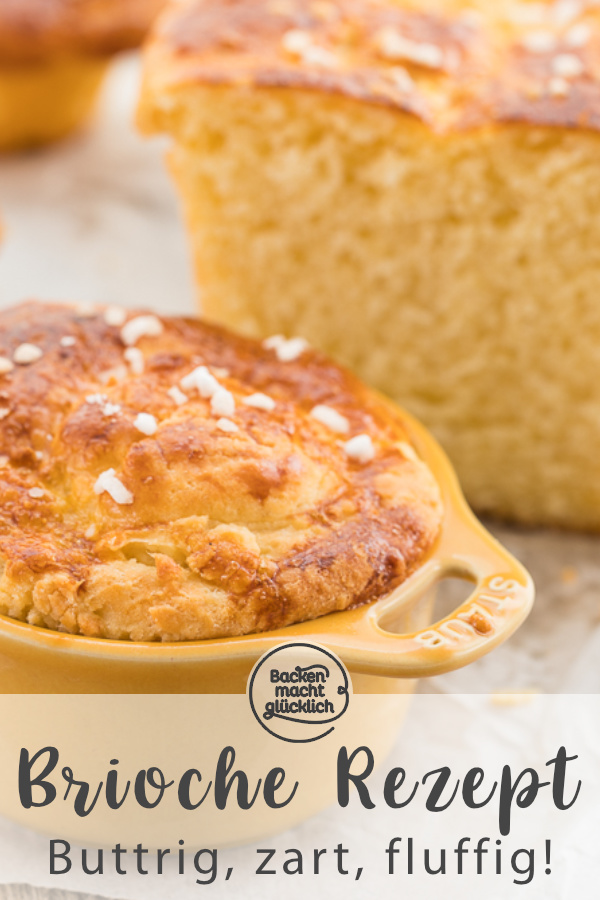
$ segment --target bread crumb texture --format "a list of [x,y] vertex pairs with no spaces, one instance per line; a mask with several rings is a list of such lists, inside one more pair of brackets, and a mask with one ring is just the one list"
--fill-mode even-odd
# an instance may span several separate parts
[[589,2],[407,2],[275,0],[186,0],[162,18],[147,53],[140,121],[148,131],[168,131],[174,138],[170,162],[184,201],[205,315],[253,335],[300,334],[403,404],[427,424],[450,452],[470,502],[479,510],[522,522],[600,529],[600,301],[600,4]]
[[[236,635],[272,629],[378,599],[404,580],[421,563],[437,537],[442,514],[439,491],[426,465],[413,453],[401,413],[346,372],[309,348],[289,362],[280,362],[274,350],[195,320],[129,313],[123,318],[107,312],[31,303],[0,312],[0,356],[16,363],[0,373],[0,613],[49,629],[115,639],[179,641]],[[347,436],[367,434],[375,452],[369,458],[348,456],[338,430],[310,413],[318,405],[329,407],[348,422]],[[40,352],[23,354],[23,346],[33,346]],[[137,355],[126,352],[134,340]]]

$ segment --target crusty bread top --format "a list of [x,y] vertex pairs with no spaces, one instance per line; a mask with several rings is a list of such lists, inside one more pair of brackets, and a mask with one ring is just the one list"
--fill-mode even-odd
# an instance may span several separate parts
[[0,65],[39,60],[63,54],[108,54],[139,45],[158,12],[165,5],[165,0],[0,0]]
[[379,598],[419,566],[435,539],[442,519],[438,487],[409,444],[401,413],[349,374],[297,341],[276,338],[262,345],[192,319],[164,318],[118,310],[79,311],[64,306],[29,303],[0,313],[0,612],[41,626],[94,636],[140,640],[183,640],[225,636],[270,629]]
[[194,83],[317,90],[398,108],[417,117],[441,134],[492,123],[524,122],[544,126],[600,128],[600,4],[595,0],[559,0],[543,3],[508,0],[417,0],[398,2],[375,0],[178,0],[161,18],[147,52],[145,89],[140,115],[141,125],[149,130],[165,127],[170,107],[164,96],[179,86]]

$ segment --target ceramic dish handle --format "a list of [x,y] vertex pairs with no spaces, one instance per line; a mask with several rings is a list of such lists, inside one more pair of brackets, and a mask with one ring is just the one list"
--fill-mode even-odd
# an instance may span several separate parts
[[[529,612],[533,601],[533,585],[527,573],[474,519],[470,528],[460,527],[462,523],[454,523],[455,527],[447,529],[434,557],[412,578],[383,601],[370,607],[356,624],[353,645],[360,633],[359,645],[363,663],[371,662],[383,673],[397,677],[425,677],[443,673],[468,664],[486,653],[513,633]],[[474,584],[474,590],[460,606],[444,618],[412,634],[396,634],[387,629],[385,624],[415,604],[437,583],[447,577],[464,578]]]
[[[445,512],[438,544],[429,560],[412,576],[386,598],[361,609],[346,611],[343,631],[337,627],[323,629],[322,640],[334,649],[358,671],[395,677],[427,677],[450,671],[476,660],[511,635],[527,616],[533,603],[534,591],[532,580],[521,564],[491,536],[471,512],[465,501],[452,468],[438,445],[418,423],[407,416],[414,445],[431,468],[441,488]],[[441,620],[411,633],[399,634],[392,630],[393,619],[410,621],[410,612],[435,584],[448,577],[462,578],[474,584],[473,592],[458,608]]]

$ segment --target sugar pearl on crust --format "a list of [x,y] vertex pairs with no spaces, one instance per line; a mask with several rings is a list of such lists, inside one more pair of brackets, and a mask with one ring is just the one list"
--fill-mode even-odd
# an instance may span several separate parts
[[353,437],[344,444],[344,450],[348,458],[353,461],[363,464],[370,462],[375,457],[375,451],[371,437],[366,434],[361,434]]
[[525,36],[522,41],[522,45],[529,51],[536,54],[542,54],[554,52],[558,45],[558,40],[556,35],[552,32],[536,31]]
[[23,343],[16,348],[13,355],[13,360],[16,364],[23,365],[27,365],[39,360],[43,355],[43,351],[36,345],[29,343]]
[[432,69],[439,69],[443,67],[444,61],[444,54],[441,48],[434,44],[409,40],[393,28],[385,27],[374,35],[375,45],[380,55],[386,60],[403,60]]
[[41,499],[45,493],[43,489],[36,487],[32,487],[28,492],[29,496],[33,499]]
[[284,50],[291,55],[297,57],[305,64],[319,66],[326,68],[337,68],[339,61],[335,54],[329,50],[315,43],[310,33],[299,29],[290,29],[282,35],[281,44]]
[[312,43],[312,39],[309,32],[298,29],[290,29],[284,33],[281,39],[281,45],[286,51],[293,55],[301,55]]
[[556,0],[551,9],[553,19],[559,25],[565,26],[576,19],[583,12],[584,6],[581,0]]
[[280,362],[288,362],[293,361],[299,357],[307,348],[308,346],[307,342],[301,338],[293,338],[276,348],[276,353],[277,357]]
[[121,411],[121,405],[110,402],[106,396],[102,394],[95,394],[86,396],[86,401],[88,404],[97,405],[101,407],[103,413],[107,418],[117,414]]
[[308,347],[308,343],[304,338],[298,337],[287,339],[281,335],[273,335],[263,341],[263,348],[274,350],[279,362],[291,362],[298,358]]
[[140,375],[144,373],[145,365],[144,357],[140,349],[136,347],[128,347],[124,352],[124,358],[129,363],[131,370],[134,375]]
[[174,401],[177,406],[181,406],[188,402],[188,396],[184,393],[176,386],[172,386],[167,392],[170,398]]
[[224,432],[229,433],[234,433],[240,430],[234,422],[227,418],[223,417],[219,418],[216,424],[218,429]]
[[327,49],[316,44],[314,44],[305,49],[301,55],[302,62],[307,65],[313,65],[319,67],[330,69],[334,69],[338,67],[339,63],[338,57],[332,52]]
[[6,357],[0,357],[0,375],[6,374],[14,369],[14,365],[12,361]]
[[109,326],[120,327],[125,323],[127,316],[126,310],[118,306],[109,306],[104,313],[104,320]]
[[552,71],[555,76],[568,79],[578,77],[584,73],[585,67],[581,59],[576,54],[559,54],[552,59]]
[[568,96],[570,89],[569,83],[564,78],[553,77],[548,84],[548,90],[551,96],[564,98]]
[[69,347],[74,346],[76,342],[76,338],[73,336],[68,335],[61,337],[59,344],[63,347]]
[[158,426],[157,420],[152,414],[144,413],[139,413],[136,417],[133,424],[136,429],[145,435],[150,436],[156,433]]
[[219,387],[212,397],[210,403],[212,412],[216,415],[225,417],[229,417],[233,415],[235,411],[235,403],[233,395],[229,391],[222,387]]
[[215,377],[211,374],[206,366],[199,366],[182,378],[180,382],[181,387],[185,390],[196,390],[204,399],[208,399],[212,397],[220,387],[219,383]]
[[163,326],[159,319],[153,315],[141,315],[130,320],[125,324],[121,330],[121,340],[128,346],[132,346],[136,344],[141,337],[155,337],[160,335],[163,330]]
[[591,38],[592,33],[589,23],[581,22],[572,26],[565,35],[565,43],[572,48],[580,48],[585,46]]
[[133,495],[116,476],[114,468],[110,468],[100,474],[94,485],[94,492],[99,495],[105,492],[108,493],[115,502],[120,505],[128,505],[132,504],[134,499]]
[[318,404],[311,411],[309,415],[333,431],[343,434],[348,434],[350,426],[348,419],[331,407],[322,404]]
[[275,409],[276,405],[275,401],[269,396],[261,392],[257,392],[244,398],[242,402],[244,405],[266,411],[272,411]]

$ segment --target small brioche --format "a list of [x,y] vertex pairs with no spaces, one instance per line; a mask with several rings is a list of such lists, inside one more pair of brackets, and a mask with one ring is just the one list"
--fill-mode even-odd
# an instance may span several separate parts
[[301,341],[275,337],[262,344],[191,319],[166,318],[114,308],[90,310],[29,303],[0,313],[0,613],[37,625],[90,636],[141,641],[177,641],[220,637],[273,629],[374,600],[390,591],[421,564],[438,535],[442,513],[439,491],[427,466],[414,454],[400,411]]

